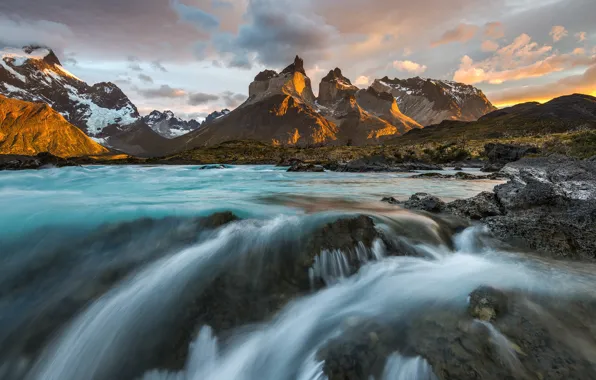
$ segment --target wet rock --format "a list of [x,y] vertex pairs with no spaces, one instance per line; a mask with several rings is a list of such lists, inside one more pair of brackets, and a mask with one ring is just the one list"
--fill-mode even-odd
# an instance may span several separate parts
[[472,292],[469,297],[468,313],[474,318],[489,322],[495,321],[499,315],[506,312],[507,308],[507,299],[505,294],[493,288],[487,287],[481,287]]
[[405,208],[415,210],[420,210],[435,213],[441,212],[445,209],[446,203],[439,198],[435,196],[431,195],[427,193],[417,193],[412,195],[409,200],[405,201],[403,204]]
[[488,217],[502,215],[502,212],[500,206],[494,193],[490,192],[483,192],[472,198],[454,201],[447,204],[445,210],[448,212],[461,217],[476,220],[480,220]]
[[315,172],[320,173],[325,172],[325,170],[322,166],[311,164],[295,163],[286,171],[289,172]]
[[402,203],[400,201],[393,197],[383,197],[381,201],[385,203],[388,203],[394,205],[398,205]]
[[501,173],[493,173],[489,175],[476,175],[464,172],[459,172],[455,174],[448,174],[433,172],[429,173],[424,173],[417,175],[412,176],[411,178],[430,179],[445,179],[468,180],[498,180],[507,178],[507,176]]
[[228,166],[220,164],[214,164],[210,165],[205,165],[200,167],[199,169],[202,170],[218,170],[227,169],[228,167]]
[[463,168],[459,166],[455,166],[454,169],[454,170],[458,171],[462,171],[463,169]]

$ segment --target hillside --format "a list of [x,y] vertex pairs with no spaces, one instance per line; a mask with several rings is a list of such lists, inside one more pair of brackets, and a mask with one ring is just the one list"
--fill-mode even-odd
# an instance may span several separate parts
[[58,157],[71,157],[107,154],[109,150],[93,141],[79,129],[67,121],[58,113],[46,104],[26,102],[14,99],[10,99],[0,95],[0,154],[33,155],[44,152],[48,152]]

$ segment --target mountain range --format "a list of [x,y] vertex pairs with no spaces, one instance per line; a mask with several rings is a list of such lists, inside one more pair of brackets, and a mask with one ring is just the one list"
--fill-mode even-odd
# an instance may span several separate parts
[[264,70],[256,75],[248,90],[249,98],[234,110],[224,110],[212,113],[203,120],[183,120],[170,111],[154,111],[142,117],[135,106],[116,84],[108,82],[89,85],[63,68],[58,58],[51,49],[33,46],[20,49],[6,48],[0,52],[0,94],[23,101],[48,104],[69,123],[77,127],[96,142],[111,149],[139,156],[156,156],[196,147],[216,145],[226,141],[250,139],[277,146],[368,145],[399,141],[401,135],[424,130],[426,126],[433,126],[429,131],[455,124],[447,123],[482,121],[492,117],[504,118],[507,110],[497,110],[480,90],[472,86],[450,81],[420,78],[400,79],[378,78],[366,89],[359,88],[337,68],[330,71],[318,84],[318,96],[315,96],[311,80],[306,73],[303,60],[299,57],[282,71]]

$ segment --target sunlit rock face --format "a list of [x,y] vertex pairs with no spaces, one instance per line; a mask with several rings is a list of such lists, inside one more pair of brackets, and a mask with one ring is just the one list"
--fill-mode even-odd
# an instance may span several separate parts
[[14,99],[10,99],[0,95],[0,154],[23,155],[34,155],[47,152],[60,157],[70,157],[106,154],[108,150],[88,137],[79,129],[70,123],[61,115],[44,103],[33,103]]
[[280,146],[309,146],[334,144],[338,142],[338,128],[334,122],[325,118],[317,107],[310,79],[306,74],[303,60],[297,56],[293,63],[279,73],[272,70],[266,70],[259,73],[249,87],[249,99],[236,109],[211,121],[206,121],[200,129],[188,135],[177,139],[180,144],[190,148],[198,146],[213,145],[227,141],[249,139]]
[[414,120],[402,113],[395,100],[391,94],[377,91],[374,88],[370,87],[365,90],[359,90],[356,94],[356,99],[360,106],[368,112],[378,117],[395,126],[400,134],[406,133],[412,129],[418,128],[422,128],[422,126]]
[[496,109],[486,97],[482,91],[472,86],[450,81],[426,79],[418,77],[402,80],[385,77],[374,81],[371,87],[377,91],[390,93],[395,99],[399,108],[403,113],[423,126],[437,124],[445,120],[474,121],[486,114]]
[[266,70],[258,74],[253,82],[249,85],[249,96],[248,103],[258,102],[267,97],[275,95],[283,94],[300,98],[309,104],[313,104],[315,99],[310,80],[306,74],[303,61],[300,57],[296,56],[294,63],[287,67],[279,74],[272,70]]
[[341,100],[347,96],[354,95],[358,90],[358,88],[352,84],[350,80],[342,75],[341,69],[337,68],[330,71],[322,80],[319,86],[319,92],[318,103],[325,106],[329,106],[336,102]]

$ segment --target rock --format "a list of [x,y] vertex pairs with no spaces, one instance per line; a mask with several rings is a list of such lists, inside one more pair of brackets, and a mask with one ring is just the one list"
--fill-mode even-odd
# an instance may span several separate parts
[[0,155],[0,170],[16,170],[39,169],[54,167],[79,166],[77,162],[52,155],[52,154],[45,152],[34,156],[4,155]]
[[458,171],[463,171],[463,168],[459,166],[457,166],[453,168],[455,169],[453,170]]
[[476,175],[464,172],[459,172],[453,175],[434,172],[429,173],[425,173],[417,175],[412,176],[411,178],[429,179],[445,179],[468,180],[496,180],[508,178],[505,174],[497,173],[493,173],[489,175]]
[[412,195],[408,201],[404,202],[404,207],[408,209],[419,210],[436,213],[442,212],[445,208],[446,204],[439,198],[435,196],[425,193],[417,193]]
[[297,164],[303,164],[305,163],[301,160],[296,158],[282,158],[276,165],[276,166],[281,167],[293,166]]
[[380,201],[394,205],[398,205],[402,203],[400,201],[393,197],[385,197]]
[[295,163],[286,171],[289,172],[316,172],[318,173],[325,172],[325,170],[322,166],[310,164],[299,163]]
[[200,167],[199,170],[212,170],[217,169],[215,170],[227,169],[228,167],[228,166],[220,164],[213,164],[211,165],[205,165]]
[[474,318],[489,322],[495,321],[499,315],[501,315],[507,311],[507,300],[506,295],[493,288],[487,287],[481,287],[472,292],[469,297],[468,313]]
[[478,195],[470,199],[458,200],[448,203],[446,207],[446,211],[458,216],[474,220],[480,220],[488,217],[502,215],[502,212],[496,198],[495,194],[491,192],[483,192]]
[[483,167],[482,171],[489,172],[495,172],[501,170],[507,163],[514,162],[529,154],[534,154],[539,153],[538,148],[530,146],[521,146],[509,144],[491,143],[486,145],[484,154],[488,159],[488,163]]
[[419,162],[411,162],[401,163],[392,158],[382,155],[375,155],[353,160],[345,164],[333,163],[328,165],[326,169],[341,172],[410,172],[416,170],[443,170],[443,167],[437,165]]

